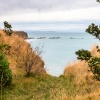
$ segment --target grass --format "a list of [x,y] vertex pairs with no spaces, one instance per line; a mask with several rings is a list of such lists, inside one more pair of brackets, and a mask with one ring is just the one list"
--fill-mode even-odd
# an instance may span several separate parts
[[74,80],[74,77],[64,77],[63,75],[59,77],[50,76],[50,75],[39,76],[35,75],[37,76],[25,77],[15,77],[13,78],[13,82],[11,86],[4,88],[3,89],[3,100],[99,100],[100,96],[100,82],[95,81],[95,80],[92,82],[88,82],[88,81],[84,83],[76,84]]
[[[17,76],[18,75],[22,75],[23,73],[23,76],[26,72],[26,67],[28,68],[31,64],[32,66],[31,70],[31,72],[36,72],[37,70],[42,73],[42,72],[45,73],[44,65],[44,61],[37,55],[37,59],[36,60],[38,61],[35,61],[34,58],[36,58],[35,55],[36,57],[36,54],[32,49],[31,45],[25,41],[25,40],[21,38],[16,35],[12,34],[11,36],[7,36],[3,31],[4,30],[0,30],[0,44],[7,44],[11,46],[10,53],[8,55],[4,55],[7,57],[10,64],[10,68],[12,71],[13,75]],[[34,63],[33,66],[31,62],[32,62],[33,61]]]
[[76,86],[75,90],[76,90],[75,94],[76,92],[75,100],[99,100],[100,98],[100,81],[95,80],[94,77],[94,76],[89,70],[88,64],[84,61],[78,61],[73,63],[69,65],[68,64],[64,71],[64,76],[73,80],[72,83],[72,84]]
[[3,93],[4,94],[3,97],[4,100],[40,100],[41,97],[41,100],[57,100],[55,99],[59,98],[59,100],[61,100],[62,94],[62,92],[64,92],[67,90],[63,87],[67,87],[67,89],[70,84],[71,86],[70,81],[71,80],[66,79],[67,82],[65,82],[63,78],[59,78],[46,75],[47,76],[39,77],[41,76],[30,77],[26,78],[28,77],[15,78],[14,77],[13,82],[12,86],[11,86],[7,88],[3,89],[4,90]]
[[[66,66],[65,71],[64,69],[64,74],[59,77],[56,77],[45,74],[41,75],[33,74],[29,77],[25,77],[26,71],[25,73],[25,68],[23,71],[23,68],[24,66],[21,67],[17,66],[17,63],[15,58],[20,54],[20,57],[23,57],[23,51],[27,50],[27,45],[30,45],[22,39],[17,36],[12,35],[11,37],[6,37],[3,32],[4,31],[0,30],[1,35],[0,40],[0,44],[3,43],[8,44],[12,47],[11,50],[11,55],[7,55],[7,57],[10,63],[10,67],[13,73],[13,81],[11,85],[12,86],[4,87],[3,86],[3,91],[1,96],[4,98],[1,100],[100,100],[100,81],[95,80],[92,73],[89,70],[88,64],[86,62],[82,61],[74,62]],[[41,70],[45,70],[43,67],[44,63],[40,57],[36,67],[33,67],[33,72],[37,71],[37,67],[38,69],[38,71],[41,72]],[[93,48],[91,51],[92,55],[100,57],[100,53],[99,55],[97,51],[96,53],[96,48]],[[19,45],[20,47],[20,48],[18,47]],[[21,47],[20,45],[21,42]],[[18,60],[21,61],[23,60]],[[31,48],[30,46],[29,48]],[[16,51],[17,49],[17,53]]]

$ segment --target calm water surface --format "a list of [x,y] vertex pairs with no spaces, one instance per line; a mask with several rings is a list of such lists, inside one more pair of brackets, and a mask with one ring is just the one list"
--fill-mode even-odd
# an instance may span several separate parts
[[[75,51],[79,50],[80,49],[85,49],[90,50],[92,48],[93,44],[99,44],[99,40],[94,38],[93,36],[89,35],[90,34],[83,32],[85,33],[69,32],[58,32],[50,31],[52,32],[48,31],[28,31],[28,35],[29,37],[33,37],[36,39],[31,39],[27,40],[30,44],[31,42],[31,44],[34,49],[37,45],[38,46],[41,48],[43,47],[43,52],[41,56],[45,63],[45,67],[48,73],[55,76],[58,76],[62,74],[66,65],[70,62],[78,60],[76,58]],[[59,39],[51,39],[49,38],[54,38],[52,37],[59,37]],[[41,37],[46,37],[43,39],[37,39]]]

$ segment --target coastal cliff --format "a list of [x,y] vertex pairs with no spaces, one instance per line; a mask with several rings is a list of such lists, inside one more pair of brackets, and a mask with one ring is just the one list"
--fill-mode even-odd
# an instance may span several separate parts
[[27,33],[23,31],[13,31],[13,34],[19,36],[20,38],[27,39],[28,37]]

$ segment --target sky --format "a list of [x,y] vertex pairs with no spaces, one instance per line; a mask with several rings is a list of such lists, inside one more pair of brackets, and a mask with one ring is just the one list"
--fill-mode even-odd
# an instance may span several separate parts
[[[100,19],[100,3],[96,2],[96,0],[0,0],[0,21],[1,23],[5,21],[5,20],[12,23],[20,23],[27,22],[25,23],[38,22],[48,22],[49,24],[48,28],[49,26],[50,28],[51,22],[53,23],[56,22],[60,22],[61,25],[61,22],[74,22],[72,23],[80,22],[84,23],[82,22],[95,21],[93,22],[97,21],[97,23]],[[59,25],[58,29],[60,27]],[[37,26],[36,29],[38,28]],[[43,28],[43,25],[42,26]]]

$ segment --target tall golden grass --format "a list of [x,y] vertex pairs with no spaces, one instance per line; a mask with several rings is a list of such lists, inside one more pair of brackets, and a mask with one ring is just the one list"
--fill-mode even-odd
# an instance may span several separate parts
[[69,77],[73,77],[75,83],[80,84],[78,83],[86,82],[88,80],[93,78],[93,74],[89,71],[89,68],[87,62],[83,61],[77,61],[75,62],[74,62],[70,64],[68,64],[64,71],[64,76]]
[[[92,56],[99,57],[100,57],[100,53],[98,51],[97,53],[97,48],[95,47],[99,44],[94,44],[91,49],[91,52]],[[100,46],[99,45],[99,47],[100,47]]]
[[[100,82],[95,79],[94,78],[93,74],[92,73],[89,69],[88,63],[84,61],[78,61],[74,62],[70,64],[69,64],[65,67],[64,74],[65,77],[72,78],[74,84],[76,84],[77,88],[75,89],[80,88],[81,92],[80,90],[80,93],[76,94],[75,99],[71,99],[74,100],[99,100],[100,98]],[[99,57],[100,57],[100,53],[97,52],[96,45],[93,45],[91,51],[90,49],[92,56]],[[65,100],[67,100],[66,98]]]
[[[12,70],[13,75],[21,75],[19,74],[24,75],[26,73],[24,68],[27,66],[20,65],[19,67],[19,63],[22,62],[22,58],[27,56],[28,58],[26,59],[30,58],[31,55],[35,55],[37,54],[33,51],[32,54],[28,55],[27,53],[27,49],[28,51],[31,50],[32,50],[32,49],[29,43],[28,43],[23,39],[19,37],[16,35],[12,34],[12,36],[6,36],[6,34],[2,31],[4,30],[0,30],[0,44],[7,44],[11,46],[10,53],[9,55],[6,55],[9,61],[11,70]],[[35,72],[36,70],[40,70],[44,72],[45,72],[44,65],[44,63],[42,59],[38,56],[37,58],[38,60],[35,65],[36,66],[31,66],[33,67],[31,71],[31,72]]]

